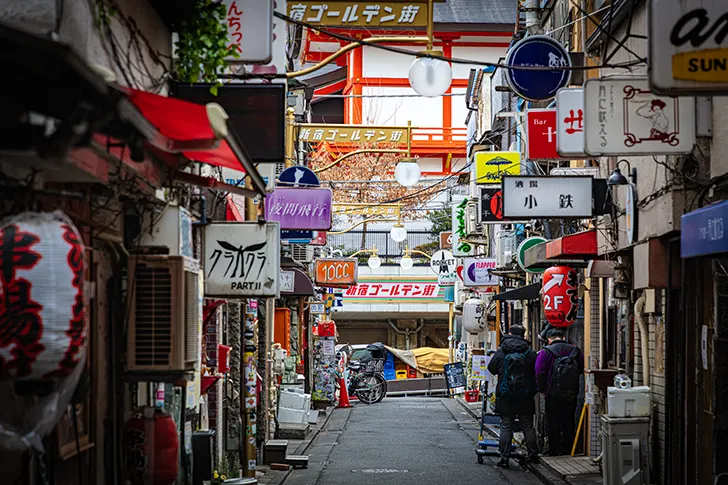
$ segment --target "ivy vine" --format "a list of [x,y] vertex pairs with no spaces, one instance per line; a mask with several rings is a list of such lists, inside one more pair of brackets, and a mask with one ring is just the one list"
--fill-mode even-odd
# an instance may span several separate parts
[[228,33],[225,20],[227,14],[225,5],[211,0],[199,0],[195,6],[195,12],[191,19],[183,23],[178,33],[178,39],[175,44],[176,56],[173,66],[174,77],[179,82],[187,83],[206,82],[213,83],[210,92],[215,95],[222,84],[217,75],[227,66],[226,57],[240,57],[234,46],[228,47]]

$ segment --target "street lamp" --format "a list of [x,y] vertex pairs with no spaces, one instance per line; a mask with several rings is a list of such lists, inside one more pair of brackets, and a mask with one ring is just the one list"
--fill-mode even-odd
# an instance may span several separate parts
[[381,260],[375,252],[367,261],[367,265],[372,269],[377,269],[382,265]]
[[411,256],[413,254],[418,254],[423,256],[431,260],[431,256],[421,251],[415,250],[410,250],[409,248],[405,247],[403,255],[400,261],[400,265],[402,269],[407,270],[413,268],[414,262]]
[[428,56],[443,56],[443,52],[429,49],[419,53],[427,57],[419,57],[413,61],[409,71],[409,78],[410,84],[414,91],[418,94],[425,97],[437,97],[443,95],[450,87],[452,80],[452,70],[448,62],[440,59],[436,59]]
[[637,173],[636,168],[632,168],[628,160],[624,159],[618,161],[614,170],[610,176],[607,182],[607,186],[622,185],[628,185],[630,182],[622,173],[618,166],[622,163],[625,163],[627,166],[629,175],[633,184],[636,184]]
[[419,181],[421,174],[421,170],[415,158],[407,157],[402,157],[395,168],[394,175],[397,182],[406,187],[414,186]]
[[397,223],[391,228],[390,232],[390,236],[394,242],[402,242],[406,240],[407,236],[407,231],[405,227],[401,223]]

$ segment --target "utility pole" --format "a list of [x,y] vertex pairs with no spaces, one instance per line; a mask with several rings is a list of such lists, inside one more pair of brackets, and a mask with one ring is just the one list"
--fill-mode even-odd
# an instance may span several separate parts
[[296,165],[295,160],[297,159],[296,155],[295,131],[295,113],[293,108],[288,108],[286,112],[286,126],[285,149],[285,167],[288,168]]

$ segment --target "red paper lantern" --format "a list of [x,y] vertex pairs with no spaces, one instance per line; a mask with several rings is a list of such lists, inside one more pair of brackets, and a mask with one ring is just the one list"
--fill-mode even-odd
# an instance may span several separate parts
[[567,327],[573,324],[577,317],[578,305],[578,281],[576,269],[566,266],[557,266],[546,269],[543,275],[543,293],[542,298],[545,317],[550,324],[555,327]]
[[[176,425],[172,417],[160,409],[152,410],[147,408],[127,422],[126,437],[127,472],[129,481],[134,485],[171,485],[177,479],[179,455],[179,443]],[[150,412],[154,412],[151,418],[145,415]]]

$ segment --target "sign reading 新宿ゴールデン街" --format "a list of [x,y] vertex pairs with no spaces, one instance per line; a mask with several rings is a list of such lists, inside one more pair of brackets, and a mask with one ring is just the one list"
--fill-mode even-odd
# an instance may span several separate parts
[[357,260],[352,258],[328,258],[316,260],[314,265],[315,279],[315,284],[326,287],[348,287],[356,284],[357,278]]
[[589,176],[567,176],[563,177],[543,176],[505,176],[502,183],[503,191],[503,212],[505,217],[521,219],[554,218],[587,218],[593,216],[593,178]]
[[520,174],[520,168],[521,156],[520,152],[514,151],[510,152],[477,152],[475,155],[475,175],[477,184],[494,184],[499,183],[503,175],[516,175]]
[[338,214],[346,216],[359,215],[378,216],[398,218],[400,213],[400,204],[379,204],[375,205],[363,203],[364,204],[348,203],[339,203],[333,205],[333,211]]
[[725,0],[652,0],[650,4],[650,22],[649,37],[650,83],[655,92],[673,95],[695,95],[724,94],[728,88],[728,37],[725,33],[728,4]]
[[392,299],[396,300],[403,299],[435,299],[439,297],[440,287],[437,283],[423,282],[359,282],[358,284],[349,288],[343,292],[343,296],[348,299]]
[[205,226],[205,253],[204,258],[205,280],[205,295],[211,297],[238,297],[279,296],[280,256],[280,228],[277,222],[269,222],[264,224],[235,222],[237,223],[213,223]]
[[592,156],[640,155],[648,155],[690,153],[694,147],[696,134],[695,111],[695,99],[690,97],[676,98],[652,94],[646,77],[611,77],[602,79],[590,79],[585,84],[584,91],[585,121],[585,151]]
[[296,126],[298,127],[298,140],[303,142],[354,143],[383,143],[407,145],[409,138],[409,134],[408,127],[377,126],[359,125],[315,124],[301,124]]
[[420,0],[400,1],[390,1],[352,0],[347,1],[333,0],[288,0],[288,15],[294,20],[320,26],[367,27],[407,28],[418,27],[426,27],[429,19],[427,1]]
[[331,190],[327,188],[300,188],[278,187],[266,196],[266,220],[279,222],[281,229],[322,230],[329,230],[331,226],[331,216],[332,194]]

